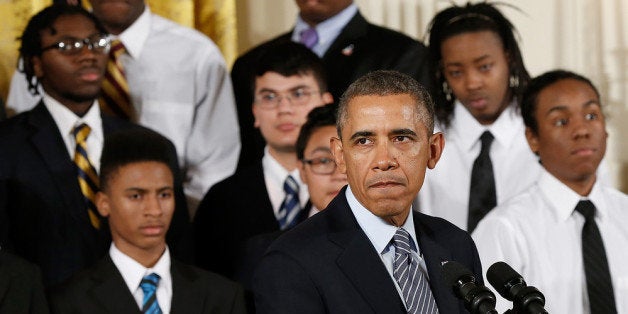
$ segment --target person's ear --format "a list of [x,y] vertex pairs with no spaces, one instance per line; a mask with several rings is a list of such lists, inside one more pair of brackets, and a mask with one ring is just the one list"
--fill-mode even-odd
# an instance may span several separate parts
[[336,137],[332,137],[330,140],[330,144],[333,156],[336,164],[340,173],[346,174],[346,166],[343,153],[343,145],[341,139],[340,139]]
[[109,216],[111,211],[110,200],[108,196],[109,195],[107,195],[101,191],[97,192],[97,193],[95,197],[95,201],[96,205],[98,211],[102,217],[107,217]]
[[321,97],[323,101],[323,104],[329,104],[333,103],[334,99],[332,94],[328,92],[324,92]]
[[44,76],[44,71],[42,65],[41,56],[35,56],[31,58],[31,63],[33,68],[33,72],[35,77],[40,78]]
[[305,164],[302,160],[298,160],[297,163],[297,168],[299,169],[299,173],[301,180],[304,184],[308,185],[308,178],[306,173],[305,172]]
[[430,136],[428,141],[429,149],[429,157],[427,163],[427,167],[432,170],[436,165],[442,154],[445,144],[445,140],[442,132],[436,132]]
[[526,139],[530,148],[532,152],[538,155],[539,145],[539,141],[538,134],[531,129],[530,127],[526,127],[525,133]]

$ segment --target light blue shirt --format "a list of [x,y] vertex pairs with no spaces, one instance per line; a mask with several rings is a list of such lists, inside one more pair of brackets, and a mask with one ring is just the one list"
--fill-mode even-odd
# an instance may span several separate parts
[[[393,275],[393,262],[395,254],[395,248],[391,241],[398,228],[390,224],[385,220],[375,215],[367,209],[357,200],[352,191],[349,185],[345,193],[349,206],[357,221],[360,227],[365,233],[376,250],[394,283],[402,300],[404,300],[402,292]],[[413,212],[411,208],[409,214],[402,227],[410,234],[413,257],[419,264],[427,279],[427,269],[417,242],[413,218]]]
[[[318,42],[310,49],[321,58],[325,54],[342,30],[355,15],[358,11],[358,6],[354,3],[353,3],[334,16],[316,25],[315,27],[318,37]],[[300,42],[300,33],[305,30],[312,27],[304,21],[299,14],[292,36],[292,41],[296,42]]]

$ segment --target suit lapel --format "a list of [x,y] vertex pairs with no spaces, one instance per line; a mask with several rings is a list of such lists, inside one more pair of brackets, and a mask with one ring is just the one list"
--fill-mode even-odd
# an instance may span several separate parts
[[414,212],[413,215],[417,240],[427,267],[428,274],[430,279],[430,286],[440,312],[443,313],[448,313],[461,312],[458,308],[459,303],[452,292],[452,288],[447,286],[442,274],[442,263],[451,259],[451,255],[450,251],[442,246],[433,238],[433,234],[430,228],[421,222],[420,213]]
[[350,45],[355,45],[351,48],[355,50],[358,39],[366,35],[368,23],[358,11],[356,14],[349,22],[337,37],[327,51],[323,57],[323,59],[331,58],[336,56],[339,51],[341,54],[344,49],[350,47]]
[[123,313],[140,313],[139,308],[120,273],[115,266],[108,254],[106,257],[97,263],[94,267],[93,272],[91,277],[93,285],[88,290],[87,294],[94,302],[99,307],[103,308],[108,313],[116,314]]
[[64,142],[56,124],[42,102],[40,102],[33,110],[29,119],[29,123],[33,129],[33,133],[30,139],[35,150],[39,152],[41,160],[45,163],[46,167],[49,171],[58,190],[66,205],[65,207],[69,210],[72,217],[79,221],[88,223],[87,211],[81,210],[85,207],[78,183],[77,174],[74,163],[68,153]]
[[328,209],[332,223],[329,239],[343,249],[337,260],[337,265],[376,313],[393,313],[397,311],[405,312],[405,308],[390,276],[383,263],[365,233],[361,230],[350,209],[345,196],[346,186],[339,194],[343,196],[334,199]]
[[173,294],[171,308],[171,313],[175,314],[178,313],[198,313],[203,307],[203,303],[206,298],[200,295],[202,290],[196,287],[195,283],[197,279],[196,275],[183,267],[183,265],[176,261],[172,260],[171,270]]

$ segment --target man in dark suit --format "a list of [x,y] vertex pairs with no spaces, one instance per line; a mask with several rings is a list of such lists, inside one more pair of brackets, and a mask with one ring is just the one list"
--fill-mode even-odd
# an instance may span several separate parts
[[0,314],[28,313],[39,314],[45,314],[49,312],[45,296],[39,268],[35,265],[9,253],[4,250],[0,250]]
[[[268,44],[281,41],[292,41],[304,43],[322,59],[327,74],[329,90],[336,100],[354,80],[371,71],[381,69],[395,70],[410,75],[425,85],[429,83],[427,61],[427,48],[421,43],[401,33],[369,23],[361,14],[352,0],[329,0],[317,1],[295,0],[300,12],[294,29],[256,47],[247,52],[235,61],[231,73],[241,132],[242,147],[238,168],[261,159],[264,141],[254,127],[250,107],[253,96],[251,86],[251,68],[259,62],[258,57]],[[306,42],[311,39],[302,38],[310,28],[316,31],[316,41]]]
[[[76,271],[94,263],[105,254],[110,234],[93,207],[93,197],[98,188],[97,172],[104,138],[118,130],[139,127],[125,121],[101,115],[96,99],[99,94],[110,44],[104,35],[105,31],[93,15],[79,7],[56,5],[44,9],[32,18],[23,33],[20,53],[32,91],[36,91],[40,83],[43,88],[43,99],[34,109],[2,122],[0,126],[0,240],[3,248],[13,252],[36,264],[41,268],[45,286],[60,283]],[[177,209],[173,231],[169,235],[169,240],[179,242],[189,220],[185,203]],[[180,186],[178,177],[177,196],[183,197]]]
[[245,313],[244,307],[243,290],[240,286],[222,277],[179,262],[171,257],[165,238],[175,207],[173,172],[170,165],[177,157],[169,154],[170,142],[159,134],[146,130],[132,130],[112,135],[106,139],[103,150],[100,178],[102,189],[97,195],[96,202],[99,213],[108,220],[113,242],[110,247],[108,255],[92,267],[76,275],[68,282],[52,291],[50,299],[52,311],[56,313],[144,313]]
[[409,76],[394,71],[377,71],[366,75],[351,85],[340,100],[337,126],[340,138],[332,138],[332,150],[339,170],[347,174],[349,186],[343,189],[324,211],[307,220],[281,237],[271,245],[256,271],[254,289],[258,313],[419,313],[417,308],[424,307],[432,310],[420,313],[434,313],[437,306],[439,313],[465,313],[464,305],[457,300],[441,274],[441,264],[446,261],[457,261],[472,270],[477,278],[481,278],[481,266],[475,245],[468,234],[444,220],[412,211],[411,204],[421,187],[426,169],[435,167],[444,146],[442,133],[433,133],[433,104],[426,90]]
[[318,57],[302,45],[291,42],[273,44],[261,57],[262,62],[255,67],[255,100],[251,104],[255,119],[255,124],[261,131],[267,143],[263,159],[254,164],[236,171],[234,175],[213,186],[205,196],[199,207],[194,220],[196,263],[201,267],[233,278],[236,253],[243,241],[252,236],[287,229],[306,218],[309,210],[309,196],[306,186],[301,182],[297,166],[298,162],[295,147],[299,131],[311,109],[332,102],[332,96],[326,90],[326,84],[322,72],[322,66]]

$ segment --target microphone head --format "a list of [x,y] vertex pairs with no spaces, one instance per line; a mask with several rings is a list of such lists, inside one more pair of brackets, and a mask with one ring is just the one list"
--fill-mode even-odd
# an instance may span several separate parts
[[465,282],[475,282],[475,278],[472,272],[463,265],[457,262],[453,261],[447,261],[442,266],[442,272],[447,284],[454,287],[459,285],[458,283],[461,279]]
[[514,297],[514,292],[510,289],[517,285],[522,283],[525,288],[526,284],[521,275],[518,273],[510,266],[506,263],[502,261],[495,263],[488,268],[486,276],[490,284],[497,290],[500,295],[508,300],[512,301]]

